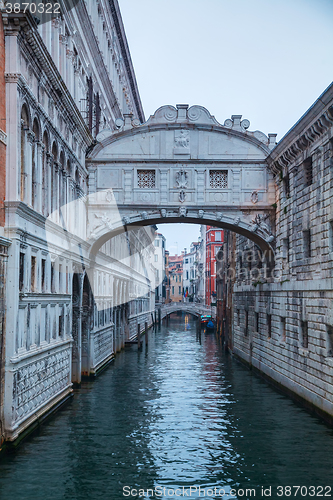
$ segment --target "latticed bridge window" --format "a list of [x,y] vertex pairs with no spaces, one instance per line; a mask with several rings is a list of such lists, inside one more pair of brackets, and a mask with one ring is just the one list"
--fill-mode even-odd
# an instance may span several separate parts
[[155,170],[139,170],[137,171],[138,181],[138,187],[141,188],[155,188]]
[[226,170],[210,170],[210,187],[214,189],[223,188],[227,188],[228,180],[228,171]]

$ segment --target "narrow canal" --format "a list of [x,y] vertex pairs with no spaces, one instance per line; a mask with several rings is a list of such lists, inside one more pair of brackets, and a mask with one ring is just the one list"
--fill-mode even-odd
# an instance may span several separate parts
[[[166,494],[162,498],[205,498],[233,498],[254,498],[254,493],[243,491],[254,487],[256,498],[264,498],[261,488],[272,488],[271,498],[326,498],[333,494],[326,486],[333,485],[332,451],[333,447],[333,431],[287,398],[278,393],[236,361],[223,353],[214,335],[196,336],[196,324],[186,316],[173,315],[168,327],[150,333],[148,349],[141,352],[134,346],[119,354],[113,364],[93,382],[84,383],[71,402],[35,434],[25,441],[14,455],[2,457],[0,464],[0,500],[115,500],[134,497],[136,491],[157,488],[156,493]],[[278,486],[301,486],[309,488],[288,494],[288,489],[279,494]],[[151,491],[146,498],[161,498]]]

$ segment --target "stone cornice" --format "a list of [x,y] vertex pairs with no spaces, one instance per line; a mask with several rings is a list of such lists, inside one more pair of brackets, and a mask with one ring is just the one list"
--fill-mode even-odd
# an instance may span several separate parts
[[281,140],[268,156],[267,161],[270,169],[275,176],[284,169],[294,163],[297,158],[333,127],[333,83],[332,83],[286,135]]

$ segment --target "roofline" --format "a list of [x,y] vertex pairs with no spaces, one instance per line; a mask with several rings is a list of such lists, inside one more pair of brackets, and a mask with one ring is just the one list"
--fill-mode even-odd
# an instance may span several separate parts
[[118,0],[109,0],[112,16],[115,26],[121,50],[121,53],[124,61],[127,74],[129,80],[134,101],[138,117],[141,123],[145,122],[144,112],[139,92],[136,78],[125,31],[119,6]]

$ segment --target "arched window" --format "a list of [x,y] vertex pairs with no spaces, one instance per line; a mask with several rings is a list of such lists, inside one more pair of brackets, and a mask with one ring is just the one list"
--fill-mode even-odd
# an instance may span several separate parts
[[38,172],[37,174],[38,166],[38,158],[37,143],[40,139],[40,130],[39,123],[35,117],[33,124],[33,131],[35,138],[32,147],[32,173],[31,180],[32,206],[35,210],[37,208],[38,200],[38,189],[37,180]]
[[24,104],[21,111],[21,155],[20,161],[21,159],[20,180],[20,201],[26,201],[27,195],[27,156],[26,158],[27,152],[27,133],[29,129],[29,112],[27,106]]
[[58,193],[56,164],[58,160],[58,150],[56,142],[53,142],[52,148],[53,164],[51,170],[51,213],[55,211],[57,208],[57,197]]
[[[60,188],[59,197],[59,206],[63,208],[66,203],[66,184],[65,167],[65,156],[63,151],[61,151],[60,155],[59,164],[60,162],[59,179],[59,184]],[[64,208],[62,211],[63,215],[64,213]]]
[[43,147],[42,166],[42,212],[45,217],[48,217],[49,213],[48,187],[49,185],[49,169],[47,161],[47,155],[49,152],[49,138],[46,130],[43,135],[43,141],[44,149]]

